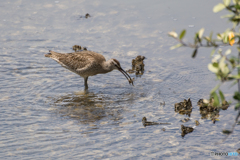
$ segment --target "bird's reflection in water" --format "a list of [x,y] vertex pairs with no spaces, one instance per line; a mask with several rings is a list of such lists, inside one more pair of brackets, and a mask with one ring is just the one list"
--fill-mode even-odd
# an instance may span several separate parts
[[53,102],[57,107],[55,111],[61,116],[64,116],[73,119],[77,120],[81,123],[87,124],[98,121],[105,117],[113,122],[113,124],[118,123],[119,120],[122,119],[122,114],[125,110],[123,106],[121,105],[127,102],[132,101],[131,96],[127,95],[119,95],[101,94],[97,94],[86,91],[81,91],[83,92],[77,92],[63,96],[58,97],[53,100],[55,102]]

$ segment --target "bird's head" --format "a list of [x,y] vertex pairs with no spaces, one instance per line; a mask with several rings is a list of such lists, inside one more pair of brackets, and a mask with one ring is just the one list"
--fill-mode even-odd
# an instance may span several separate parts
[[110,62],[110,63],[113,68],[113,69],[117,69],[121,68],[120,62],[119,61],[115,59],[111,59]]
[[111,59],[110,62],[111,65],[113,69],[117,69],[126,77],[129,82],[129,84],[132,84],[133,86],[133,81],[129,75],[122,69],[119,61],[115,59]]

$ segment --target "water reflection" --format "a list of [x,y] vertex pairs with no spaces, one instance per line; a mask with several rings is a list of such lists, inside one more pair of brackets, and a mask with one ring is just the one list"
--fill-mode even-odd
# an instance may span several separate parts
[[81,91],[79,92],[75,92],[75,93],[62,96],[52,99],[54,105],[57,106],[56,113],[62,116],[77,120],[81,123],[87,124],[90,123],[98,121],[106,117],[110,120],[115,123],[121,119],[122,119],[122,114],[125,110],[124,108],[124,104],[133,101],[132,97],[127,94],[123,95],[116,95],[102,94],[98,94],[86,91]]

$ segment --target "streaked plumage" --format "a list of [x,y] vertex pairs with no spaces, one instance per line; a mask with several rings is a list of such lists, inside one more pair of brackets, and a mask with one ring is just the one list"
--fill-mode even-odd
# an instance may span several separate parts
[[93,76],[97,74],[102,74],[107,73],[115,69],[118,69],[128,80],[133,86],[133,82],[129,75],[122,69],[119,62],[115,59],[111,59],[107,61],[106,60],[103,55],[100,54],[95,52],[89,51],[85,51],[69,53],[59,53],[52,51],[48,51],[50,52],[49,54],[45,54],[45,57],[50,57],[50,58],[55,60],[56,61],[64,67],[77,74],[84,78],[85,85],[85,89],[88,89],[87,80],[89,76]]

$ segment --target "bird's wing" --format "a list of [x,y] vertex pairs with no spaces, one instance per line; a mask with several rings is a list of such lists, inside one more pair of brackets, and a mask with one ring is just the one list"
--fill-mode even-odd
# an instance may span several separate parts
[[71,70],[76,71],[80,69],[81,69],[85,68],[93,63],[95,63],[95,62],[94,58],[90,55],[86,53],[69,53],[65,54],[61,54],[61,55],[58,59],[58,63],[59,63],[64,67]]
[[46,55],[45,56],[53,59],[67,69],[78,74],[83,77],[85,77],[95,75],[99,73],[99,70],[101,70],[101,66],[100,64],[105,61],[106,61],[104,57],[100,54],[90,51],[85,51],[70,53],[63,53],[65,54],[54,52],[55,51],[50,51],[50,54]]
[[85,66],[81,68],[77,68],[76,71],[78,74],[83,75],[84,75],[85,72],[89,72],[87,71],[89,70],[95,66],[96,66],[94,62],[92,63],[90,63]]

